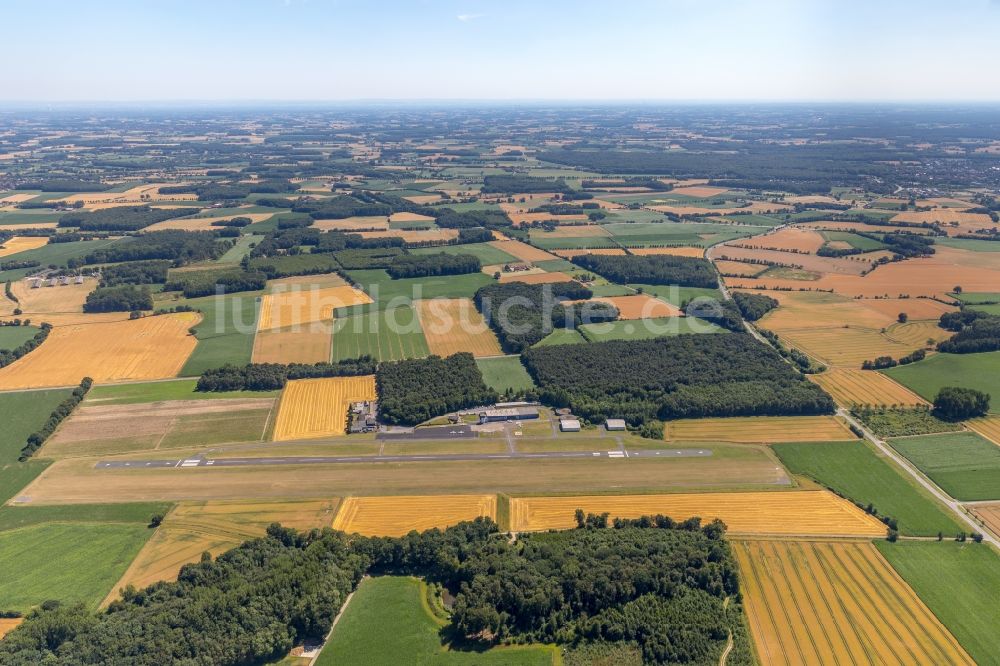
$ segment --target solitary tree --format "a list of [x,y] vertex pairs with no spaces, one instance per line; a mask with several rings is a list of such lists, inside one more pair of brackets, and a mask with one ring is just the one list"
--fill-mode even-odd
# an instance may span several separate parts
[[905,323],[908,321],[908,317],[907,313],[903,312],[902,312],[900,313],[899,313],[897,318],[899,323]]

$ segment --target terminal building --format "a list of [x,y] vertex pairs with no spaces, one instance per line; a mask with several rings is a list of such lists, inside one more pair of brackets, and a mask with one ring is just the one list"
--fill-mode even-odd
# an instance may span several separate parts
[[479,424],[498,422],[528,420],[539,418],[539,412],[537,408],[533,407],[496,407],[479,412]]

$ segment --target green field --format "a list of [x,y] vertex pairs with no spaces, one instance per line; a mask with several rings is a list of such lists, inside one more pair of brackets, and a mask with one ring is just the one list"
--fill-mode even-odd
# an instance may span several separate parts
[[962,294],[950,293],[948,295],[966,304],[996,304],[1000,303],[1000,292],[967,292]]
[[829,241],[840,241],[848,243],[851,247],[865,252],[883,249],[886,246],[880,241],[856,234],[851,232],[837,231],[824,231],[820,233]]
[[986,352],[970,354],[935,354],[919,362],[888,369],[883,371],[887,375],[929,401],[933,401],[938,391],[945,386],[958,386],[976,389],[990,394],[993,398],[990,409],[991,413],[1000,413],[1000,352]]
[[432,614],[427,601],[425,584],[413,577],[376,577],[362,581],[317,661],[317,666],[329,666],[344,664],[408,664],[415,665],[500,664],[512,666],[523,664],[552,664],[557,652],[555,648],[526,646],[478,651],[451,650],[442,644],[441,631],[446,623]]
[[256,293],[245,293],[237,295],[213,296],[187,300],[182,303],[200,309],[204,318],[196,327],[197,346],[181,371],[181,376],[196,376],[208,369],[228,364],[243,365],[250,362],[252,354],[258,305]]
[[533,346],[539,347],[543,346],[586,343],[588,341],[576,330],[560,328],[554,330],[547,336]]
[[40,329],[33,326],[0,326],[0,350],[12,350],[16,348],[33,337]]
[[472,298],[476,291],[483,286],[493,283],[493,278],[480,273],[450,276],[405,279],[393,280],[384,269],[348,271],[349,277],[371,296],[375,303],[367,305],[342,308],[334,312],[336,317],[355,315],[407,303],[412,300],[438,298]]
[[246,234],[239,237],[234,245],[215,261],[220,264],[238,264],[243,258],[249,254],[252,245],[259,243],[264,237],[263,235],[250,234]]
[[436,247],[416,248],[409,250],[411,254],[420,255],[445,253],[455,255],[460,254],[476,256],[484,266],[489,265],[500,264],[517,261],[515,257],[487,243],[472,243],[474,244],[452,245]]
[[950,495],[960,501],[1000,500],[1000,448],[972,431],[891,439],[889,443]]
[[953,248],[979,252],[1000,252],[1000,242],[995,241],[971,239],[945,238],[935,238],[935,244]]
[[180,379],[178,380],[95,386],[88,392],[85,404],[99,404],[104,405],[144,403],[171,400],[181,400],[258,398],[263,397],[273,397],[279,395],[281,391],[196,392],[197,379]]
[[409,358],[421,358],[430,354],[421,326],[413,308],[407,305],[390,309],[335,319],[332,348],[332,359],[336,361],[370,355],[379,360],[399,360]]
[[624,320],[605,323],[581,325],[579,329],[584,338],[591,342],[602,342],[612,340],[640,340],[664,336],[673,336],[687,334],[710,333],[721,333],[726,331],[707,321],[693,317],[665,317],[640,320]]
[[1000,665],[1000,603],[1000,557],[990,547],[980,544],[945,542],[896,542],[875,541],[876,545],[890,563],[937,617],[951,632],[979,665]]
[[932,497],[908,479],[890,463],[878,456],[864,441],[776,444],[771,447],[791,473],[807,476],[856,502],[866,505],[872,503],[880,515],[891,516],[898,521],[900,532],[907,535],[934,536],[939,532],[954,534],[961,530],[958,525]]
[[44,523],[0,533],[0,569],[5,573],[0,579],[0,609],[26,611],[50,598],[66,603],[82,603],[94,610],[117,581],[153,532],[144,525],[124,524]]
[[663,285],[629,284],[628,286],[637,291],[641,289],[645,293],[656,297],[680,308],[683,304],[696,298],[708,298],[721,299],[721,293],[718,289],[691,287],[684,287],[673,285]]
[[530,234],[531,244],[546,250],[562,249],[619,248],[619,244],[611,237],[603,236],[570,237],[547,235],[543,232],[534,232]]
[[[112,245],[116,240],[103,239],[99,240],[48,244],[38,248],[6,256],[2,261],[39,261],[43,266],[51,264],[64,267],[69,259],[82,257],[94,250]],[[0,272],[0,281],[17,280],[38,268],[23,268]]]
[[64,389],[50,389],[52,390],[9,392],[0,393],[0,412],[3,416],[3,424],[0,428],[0,465],[16,462],[21,450],[26,443],[27,437],[44,425],[52,411],[70,395],[71,391]]
[[0,532],[48,522],[71,523],[81,522],[98,523],[125,523],[137,525],[148,525],[152,516],[158,514],[163,515],[173,506],[168,503],[125,503],[123,504],[85,504],[26,506],[0,507]]
[[31,460],[24,463],[15,462],[5,463],[0,463],[0,504],[4,503],[19,495],[20,491],[41,474],[52,462],[47,460]]
[[535,389],[535,384],[522,363],[519,356],[506,356],[501,358],[491,358],[477,359],[476,363],[483,375],[484,382],[489,386],[501,394],[509,390],[515,391]]

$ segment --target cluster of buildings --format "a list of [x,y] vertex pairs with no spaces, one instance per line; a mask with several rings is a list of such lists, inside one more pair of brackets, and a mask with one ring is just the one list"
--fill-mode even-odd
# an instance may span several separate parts
[[348,433],[353,434],[376,432],[380,429],[377,419],[377,401],[372,400],[370,401],[360,401],[352,403],[349,412],[349,420]]

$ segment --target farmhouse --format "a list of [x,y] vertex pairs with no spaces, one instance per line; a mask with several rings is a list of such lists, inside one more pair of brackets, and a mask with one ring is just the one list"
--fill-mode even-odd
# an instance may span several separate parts
[[626,431],[626,423],[624,419],[606,419],[605,426],[606,430],[611,431]]
[[538,408],[532,407],[508,407],[506,408],[499,408],[487,409],[479,413],[480,424],[497,422],[536,419],[540,418]]

